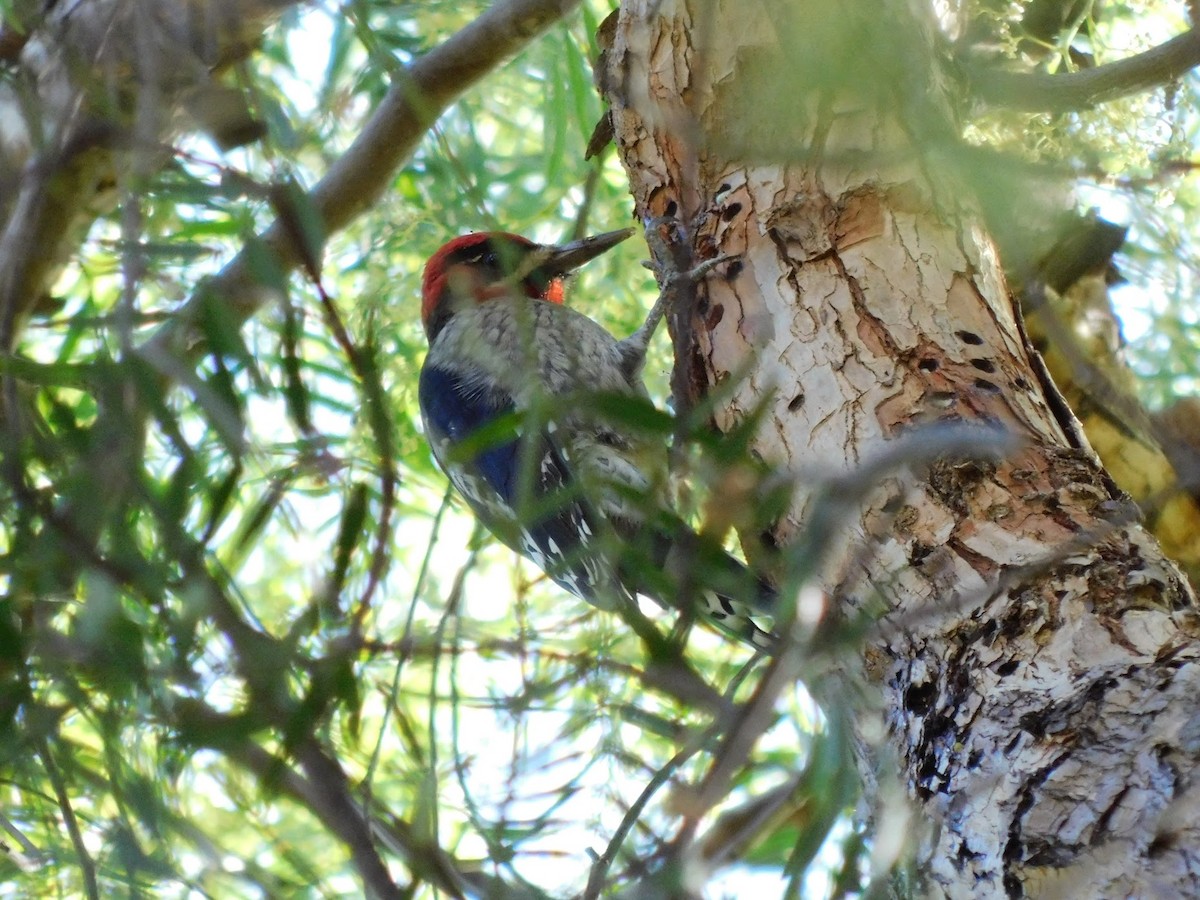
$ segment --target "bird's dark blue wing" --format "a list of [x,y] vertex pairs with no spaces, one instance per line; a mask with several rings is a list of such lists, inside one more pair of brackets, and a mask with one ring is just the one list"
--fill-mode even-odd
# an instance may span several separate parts
[[[564,454],[545,430],[530,437],[526,448],[521,437],[503,438],[475,452],[469,460],[450,459],[453,447],[484,427],[516,411],[512,397],[496,386],[473,384],[451,370],[428,365],[421,371],[418,395],[427,434],[443,469],[486,527],[511,546],[532,560],[562,587],[600,608],[612,608],[622,590],[600,551],[599,517],[580,495]],[[528,497],[521,497],[522,464],[528,465]]]
[[[445,442],[450,448],[458,444],[478,430],[515,410],[512,398],[497,387],[468,387],[456,373],[434,366],[426,366],[421,372],[418,385],[419,403],[430,441]],[[515,438],[481,448],[469,462],[475,471],[510,508],[516,500],[519,441]],[[441,463],[446,462],[434,447]]]

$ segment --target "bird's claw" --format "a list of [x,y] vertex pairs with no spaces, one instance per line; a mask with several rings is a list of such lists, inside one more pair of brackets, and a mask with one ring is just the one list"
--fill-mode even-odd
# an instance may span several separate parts
[[721,264],[739,259],[739,254],[723,254],[702,261],[685,273],[680,273],[680,277],[690,282],[695,282],[706,276],[710,271]]

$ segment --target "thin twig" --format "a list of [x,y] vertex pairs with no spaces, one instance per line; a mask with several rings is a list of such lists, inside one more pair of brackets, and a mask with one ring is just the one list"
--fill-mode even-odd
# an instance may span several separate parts
[[[610,840],[604,852],[593,864],[582,900],[596,900],[605,886],[607,873],[629,833],[640,820],[643,811],[651,798],[684,763],[711,742],[727,724],[723,716],[699,733],[658,770],[640,793],[628,810]],[[732,700],[761,657],[756,656],[737,673],[724,693],[726,701]]]
[[[399,821],[385,822],[363,816],[339,766],[311,737],[297,747],[297,758],[305,769],[307,778],[258,744],[248,739],[213,746],[232,761],[253,774],[260,783],[275,787],[313,812],[331,832],[343,838],[352,849],[357,845],[366,856],[377,855],[370,839],[370,831],[386,836],[388,847],[402,857],[410,870],[436,888],[456,898],[479,895],[472,888],[472,877],[465,864],[437,846],[421,840],[407,824]],[[236,717],[217,712],[200,701],[187,699],[177,703],[177,719],[188,724],[190,732],[199,735],[225,735],[238,726]],[[365,836],[360,828],[364,825],[369,829]],[[387,874],[387,883],[395,886]],[[313,782],[314,774],[321,784]],[[337,789],[327,794],[330,787]]]
[[41,759],[56,796],[69,835],[75,850],[83,877],[84,887],[89,900],[100,900],[100,896],[95,865],[84,843],[61,773],[53,759],[52,752],[46,739],[42,738],[38,743],[38,754]]
[[371,787],[382,751],[396,697],[398,695],[402,671],[411,654],[411,641],[406,639],[410,636],[418,602],[422,594],[431,564],[433,552],[437,543],[443,518],[450,505],[453,489],[448,484],[430,530],[430,535],[412,592],[400,650],[397,657],[388,700],[385,704],[377,740],[370,759],[364,779],[364,815],[368,812],[371,796]]
[[352,341],[332,299],[317,276],[314,281],[327,322],[360,384],[365,395],[367,419],[375,440],[380,469],[380,511],[366,585],[355,607],[352,620],[352,632],[355,639],[361,636],[363,623],[370,609],[373,596],[384,576],[390,561],[391,523],[399,477],[396,467],[391,419],[386,410],[386,395],[382,388],[373,343],[364,351]]
[[587,236],[588,230],[588,223],[600,178],[601,165],[598,161],[589,168],[583,187],[583,196],[570,232],[570,240],[580,240]]

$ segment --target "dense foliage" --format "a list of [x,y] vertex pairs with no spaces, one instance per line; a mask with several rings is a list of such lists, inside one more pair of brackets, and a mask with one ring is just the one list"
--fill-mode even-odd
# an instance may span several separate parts
[[[464,231],[498,228],[549,241],[630,224],[624,174],[610,149],[588,162],[583,152],[603,109],[590,80],[603,4],[589,3],[486,79],[436,123],[380,202],[289,275],[255,237],[278,218],[307,250],[324,239],[306,193],[352,140],[403,66],[473,20],[485,4],[351,2],[287,12],[249,58],[221,75],[247,106],[236,135],[195,114],[168,146],[131,154],[116,177],[116,206],[96,221],[0,363],[4,404],[0,539],[0,738],[9,856],[0,863],[4,896],[338,896],[359,894],[371,860],[355,818],[368,820],[395,877],[419,895],[556,896],[676,874],[689,857],[710,863],[712,895],[807,882],[806,896],[860,891],[867,868],[849,815],[856,775],[842,722],[798,687],[763,684],[764,660],[697,627],[680,658],[655,655],[618,620],[571,598],[476,529],[432,463],[416,415],[415,377],[426,346],[416,310],[422,261],[444,241]],[[1130,351],[1152,406],[1191,392],[1198,374],[1194,313],[1195,85],[1193,79],[1089,111],[1017,114],[971,106],[962,160],[982,149],[1011,164],[1006,198],[1083,184],[1086,198],[1134,225],[1121,265],[1138,331]],[[1165,3],[1060,3],[1053,28],[1036,27],[1022,5],[984,1],[945,15],[946,37],[965,64],[1071,70],[1131,54],[1185,27]],[[617,332],[632,331],[657,291],[633,241],[587,268],[570,300]],[[205,281],[243,251],[268,302],[243,328]],[[687,427],[697,510],[726,463],[698,422]],[[661,340],[648,372],[654,396],[667,407],[668,345]],[[1028,217],[1017,204],[996,206],[1007,233],[1020,234]],[[169,340],[184,309],[195,338],[182,348]],[[877,875],[903,850],[879,841]],[[899,808],[879,818],[888,835],[904,828]],[[755,724],[736,717],[751,709],[769,713]],[[821,661],[854,648],[851,634]]]

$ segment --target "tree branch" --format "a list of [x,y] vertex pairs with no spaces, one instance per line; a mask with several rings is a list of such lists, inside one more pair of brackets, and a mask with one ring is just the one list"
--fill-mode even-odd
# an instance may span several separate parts
[[[285,762],[250,740],[240,740],[216,747],[254,775],[261,785],[273,785],[308,809],[332,833],[345,843],[370,895],[379,898],[398,898],[403,896],[371,841],[369,827],[349,795],[344,774],[338,765],[323,752],[314,739],[307,738],[295,749],[308,776],[302,776]],[[220,734],[229,729],[230,718],[197,701],[185,700],[179,705],[179,713],[200,733]]]
[[[326,236],[343,228],[378,200],[388,187],[396,170],[406,161],[431,124],[467,89],[577,5],[580,0],[509,0],[496,4],[434,50],[417,60],[395,81],[355,141],[314,188],[309,198],[313,210],[323,219]],[[258,289],[251,254],[243,251],[203,287],[207,301],[194,294],[178,316],[151,338],[150,346],[184,348],[193,351],[200,337],[192,324],[203,303],[219,297],[234,325],[240,325],[258,311],[270,296]],[[274,254],[282,271],[290,271],[300,262],[301,252],[285,222],[278,220],[263,233],[255,249],[255,256],[265,250]]]
[[[214,71],[249,54],[269,17],[296,0],[185,0],[152,6],[127,0],[109,0],[87,4],[62,4],[19,45],[6,37],[3,52],[20,56],[19,75],[0,84],[0,116],[5,120],[5,139],[0,145],[0,217],[0,349],[11,349],[25,316],[42,295],[55,270],[74,249],[72,243],[82,239],[92,221],[115,204],[114,173],[122,157],[131,151],[147,156],[171,123],[170,106],[189,90],[206,83]],[[152,107],[137,101],[138,91],[155,91],[158,102]],[[24,96],[28,84],[37,84],[38,97]],[[38,121],[30,121],[29,107],[38,108]]]
[[986,103],[1024,110],[1058,112],[1087,108],[1171,82],[1200,64],[1200,31],[1193,29],[1135,56],[1087,70],[1060,74],[998,71],[995,67],[976,65],[968,68],[968,78],[973,95]]
[[[350,850],[355,866],[373,895],[380,898],[401,897],[402,893],[397,887],[373,843],[369,824],[351,797],[344,772],[335,760],[328,756],[313,738],[307,737],[295,749],[297,758],[307,777],[304,786],[304,794],[307,804],[331,832],[338,835]],[[459,893],[455,890],[451,890],[452,896]]]
[[[464,864],[440,848],[420,840],[404,822],[394,820],[388,823],[366,819],[362,813],[360,799],[355,796],[342,769],[314,738],[304,738],[294,749],[297,760],[304,771],[303,775],[251,739],[229,743],[214,743],[213,747],[253,774],[262,785],[273,785],[312,812],[332,834],[336,835],[348,846],[359,873],[377,896],[397,896],[398,890],[376,848],[370,832],[375,828],[390,849],[397,853],[415,875],[452,897],[475,896],[480,886],[474,874],[466,870]],[[217,712],[199,701],[185,700],[179,706],[180,713],[196,734],[221,735],[237,729],[230,716]],[[485,886],[498,887],[494,882],[484,880]]]
[[[512,0],[498,4],[412,66],[404,83],[393,86],[359,137],[316,188],[310,202],[325,218],[327,233],[348,223],[384,191],[394,169],[408,156],[428,126],[463,90],[575,5],[579,0]],[[263,296],[246,297],[255,291],[244,251],[221,273],[194,293],[181,316],[148,340],[138,351],[142,361],[155,371],[163,387],[180,382],[191,371],[175,351],[180,344],[199,350],[199,332],[193,325],[203,292],[208,303],[226,300],[227,317],[233,327],[245,321],[264,301]],[[13,320],[11,311],[25,301],[23,292],[31,282],[24,278],[12,279],[25,256],[36,253],[37,242],[30,243],[35,232],[16,222],[10,223],[20,235],[19,246],[31,248],[21,253],[5,241],[13,234],[0,235],[0,322]],[[104,516],[91,515],[92,530],[71,529],[77,551],[55,573],[62,584],[74,583],[79,567],[101,557],[94,547]],[[145,412],[103,407],[97,433],[103,434],[107,425],[114,432],[140,440],[143,431],[133,420]],[[279,221],[267,232],[266,246],[280,254],[281,267],[295,266],[301,249],[287,239],[290,232]],[[112,506],[127,487],[125,479],[97,480],[94,508]],[[7,394],[3,398],[15,411],[5,416],[0,402],[0,425],[7,426],[9,443],[14,443],[13,430],[21,420]],[[80,472],[92,471],[96,460],[86,455],[76,468]],[[16,394],[14,378],[6,376],[0,384]],[[238,623],[217,618],[218,627],[228,630]],[[69,518],[51,510],[57,522],[67,522]],[[97,451],[111,457],[111,452],[98,443]]]

